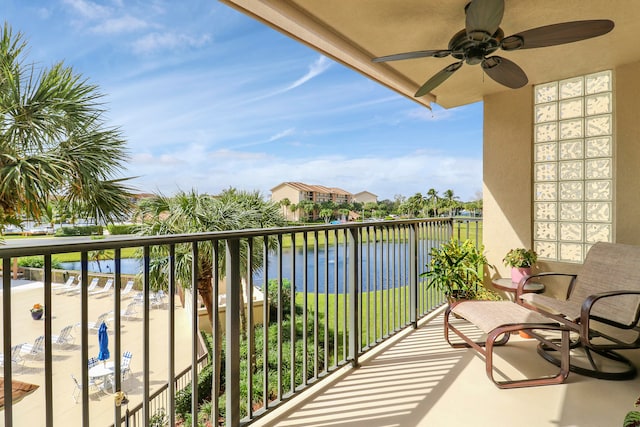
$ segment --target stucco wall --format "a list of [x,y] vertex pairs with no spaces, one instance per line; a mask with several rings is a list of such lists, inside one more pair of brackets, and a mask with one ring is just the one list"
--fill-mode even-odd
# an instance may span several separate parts
[[640,81],[638,77],[640,73],[640,62],[619,67],[614,74],[615,90],[615,158],[616,183],[615,207],[615,242],[640,245]]
[[[271,201],[278,202],[286,198],[290,200],[291,203],[297,205],[300,200],[300,191],[292,187],[285,185],[272,192],[271,197]],[[286,219],[295,221],[299,219],[299,215],[298,211],[292,213],[287,206],[286,210],[283,206],[283,213]]]
[[483,213],[484,221],[483,240],[488,261],[497,268],[490,271],[491,276],[509,277],[509,270],[502,264],[502,259],[508,250],[515,247],[531,247],[532,241],[532,186],[531,181],[532,159],[532,92],[530,86],[522,89],[504,92],[485,98],[484,103],[483,185]]
[[[484,243],[488,260],[497,268],[490,273],[508,278],[509,269],[502,264],[502,258],[511,247],[532,247],[532,158],[533,154],[532,129],[532,87],[527,87],[519,90],[507,91],[486,97],[484,101],[483,195],[484,199]],[[619,67],[614,70],[615,122],[615,229],[614,242],[640,245],[640,141],[640,78],[640,62]],[[564,263],[538,262],[540,271],[578,272],[580,265]]]

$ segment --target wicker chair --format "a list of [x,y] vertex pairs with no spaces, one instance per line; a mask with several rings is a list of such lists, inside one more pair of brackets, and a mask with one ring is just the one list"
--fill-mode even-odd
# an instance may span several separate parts
[[[634,378],[637,373],[636,367],[630,361],[615,350],[640,348],[640,246],[606,243],[597,243],[590,249],[578,274],[543,273],[530,276],[520,281],[515,300],[524,307],[536,311],[570,329],[577,337],[571,344],[571,370],[577,373],[602,379],[622,380]],[[529,280],[539,282],[551,277],[564,278],[568,283],[567,299],[557,299],[545,294],[523,293],[522,289]],[[548,360],[558,365],[560,361],[556,351],[541,343],[537,351]]]

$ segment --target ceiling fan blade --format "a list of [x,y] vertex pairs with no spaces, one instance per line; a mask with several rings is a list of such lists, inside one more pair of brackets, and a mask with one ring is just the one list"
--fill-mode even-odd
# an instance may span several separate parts
[[472,0],[468,5],[466,11],[466,33],[475,40],[481,40],[494,34],[497,30],[502,20],[504,13],[504,0]]
[[376,63],[383,62],[417,58],[428,57],[435,57],[440,58],[448,56],[452,52],[449,50],[426,50],[420,51],[409,52],[373,58],[372,61]]
[[416,97],[420,97],[430,92],[445,81],[456,71],[463,65],[463,61],[459,61],[461,62],[452,63],[436,74],[421,86],[414,96]]
[[493,56],[484,59],[481,64],[483,69],[487,75],[497,82],[512,89],[516,89],[524,86],[528,83],[528,79],[524,71],[515,63],[505,58],[497,56]]
[[591,38],[603,35],[611,31],[614,27],[614,22],[610,20],[587,20],[583,21],[575,21],[549,25],[532,29],[504,38],[501,43],[502,49],[509,51],[519,49],[527,49],[545,47],[574,42]]

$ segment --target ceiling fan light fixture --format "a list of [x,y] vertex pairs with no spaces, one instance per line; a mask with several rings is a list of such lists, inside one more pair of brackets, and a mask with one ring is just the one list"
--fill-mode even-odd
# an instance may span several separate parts
[[509,36],[503,39],[501,43],[501,48],[506,51],[511,51],[519,49],[524,45],[524,39],[517,35],[512,35],[514,36]]

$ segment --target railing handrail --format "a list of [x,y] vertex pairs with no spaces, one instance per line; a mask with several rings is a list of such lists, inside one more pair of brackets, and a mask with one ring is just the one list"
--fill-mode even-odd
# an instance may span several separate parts
[[[47,239],[46,240],[34,239],[25,245],[14,245],[10,244],[0,246],[0,258],[9,257],[18,257],[36,255],[46,255],[60,253],[88,251],[111,249],[118,249],[151,245],[162,245],[188,243],[210,240],[239,239],[253,237],[258,237],[266,234],[273,235],[291,234],[293,228],[297,232],[303,232],[342,229],[363,228],[378,226],[395,226],[408,225],[429,222],[456,222],[456,218],[446,217],[444,218],[424,218],[367,222],[352,222],[341,224],[327,224],[251,229],[180,234],[145,236],[138,235],[110,237],[98,240],[77,241],[77,239],[91,238],[89,237],[63,237],[60,241]],[[70,238],[76,241],[69,243]]]

